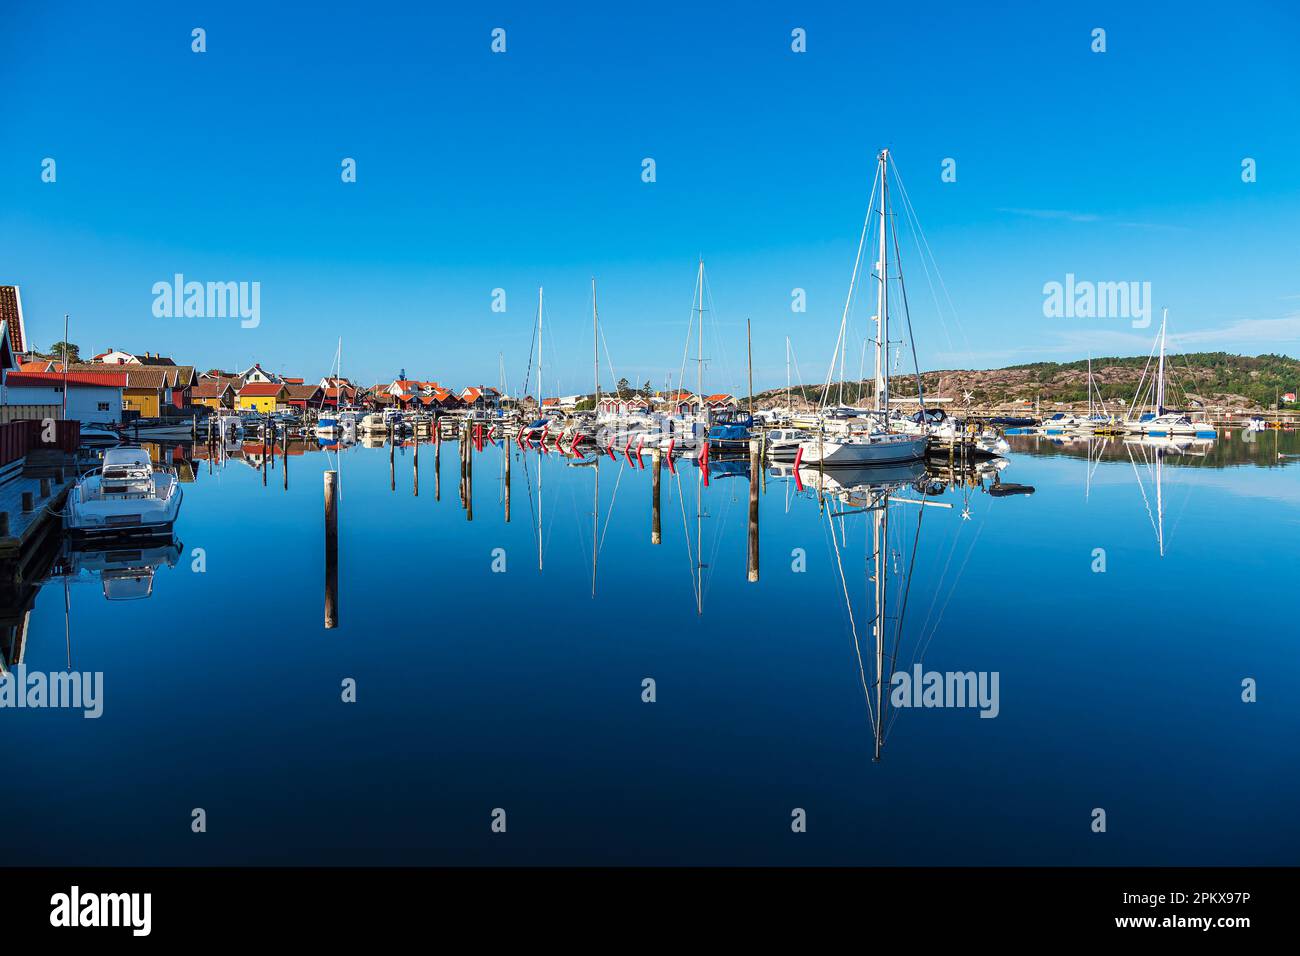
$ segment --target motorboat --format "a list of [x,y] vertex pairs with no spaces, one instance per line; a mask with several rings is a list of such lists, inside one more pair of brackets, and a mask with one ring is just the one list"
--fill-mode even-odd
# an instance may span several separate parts
[[192,419],[158,418],[137,418],[124,425],[124,430],[136,440],[184,439],[192,438],[194,426]]
[[214,419],[216,436],[221,443],[241,440],[244,432],[244,422],[241,416],[234,414],[220,414]]
[[718,414],[709,425],[707,437],[711,447],[747,447],[752,436],[753,420],[747,413],[738,413],[724,412]]
[[812,433],[799,429],[786,428],[767,431],[765,438],[768,456],[775,462],[792,461],[797,457],[799,445],[803,442],[814,438]]
[[80,445],[84,447],[108,447],[122,443],[120,434],[112,429],[102,425],[91,423],[83,423],[80,428],[79,439]]
[[182,494],[177,475],[170,470],[155,468],[147,451],[137,446],[107,449],[100,467],[82,476],[69,493],[65,519],[66,528],[75,536],[150,535],[170,533],[180,511]]
[[388,425],[384,413],[380,412],[371,412],[362,417],[359,424],[360,431],[367,434],[374,433],[386,433],[388,429]]

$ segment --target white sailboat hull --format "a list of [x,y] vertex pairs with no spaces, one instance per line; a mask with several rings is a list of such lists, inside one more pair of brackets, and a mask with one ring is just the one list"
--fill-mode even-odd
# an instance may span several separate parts
[[884,434],[855,439],[840,440],[814,439],[799,444],[802,451],[801,462],[814,464],[854,466],[881,464],[892,464],[923,459],[929,446],[927,437],[895,434]]

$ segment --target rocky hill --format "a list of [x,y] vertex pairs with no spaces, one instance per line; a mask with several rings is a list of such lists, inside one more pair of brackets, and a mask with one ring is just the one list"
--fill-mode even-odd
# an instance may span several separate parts
[[[1280,395],[1300,390],[1300,360],[1277,354],[1242,356],[1218,352],[1173,355],[1166,358],[1167,406],[1206,407],[1234,410],[1262,410],[1274,408]],[[1088,362],[1084,360],[1067,363],[1036,363],[989,370],[942,370],[923,373],[922,380],[926,396],[950,398],[949,406],[985,409],[1033,406],[1087,405]],[[1147,356],[1094,358],[1091,365],[1097,390],[1109,406],[1131,402],[1148,363]],[[822,385],[795,386],[793,404],[813,406],[820,402]],[[894,375],[890,381],[891,392],[900,397],[916,395],[915,375]],[[870,397],[871,382],[846,382],[843,392],[846,403]],[[785,405],[785,389],[768,390],[755,396],[756,406],[765,408]],[[831,401],[838,401],[841,386],[837,383],[831,387]],[[1148,381],[1156,363],[1151,360]]]

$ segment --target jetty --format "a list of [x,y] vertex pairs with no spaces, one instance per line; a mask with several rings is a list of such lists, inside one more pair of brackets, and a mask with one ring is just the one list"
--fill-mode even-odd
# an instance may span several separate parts
[[68,493],[76,479],[76,450],[79,444],[79,422],[22,420],[0,425],[0,594],[11,592],[30,577],[33,563],[42,551],[42,544],[50,536],[57,538],[62,527],[61,512]]

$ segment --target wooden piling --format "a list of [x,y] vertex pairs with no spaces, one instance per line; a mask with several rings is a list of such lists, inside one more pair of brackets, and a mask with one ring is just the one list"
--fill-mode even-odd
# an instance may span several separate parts
[[660,545],[662,540],[661,529],[661,481],[662,451],[656,447],[652,452],[652,512],[651,545]]
[[324,474],[325,561],[325,626],[328,630],[338,626],[338,540],[337,517],[337,471],[327,470]]
[[8,537],[10,533],[10,517],[8,511],[0,511],[0,538]]
[[509,439],[502,442],[502,452],[505,457],[504,468],[504,511],[505,523],[510,523],[511,497],[511,468],[512,452]]
[[748,552],[748,581],[754,583],[759,581],[759,487],[761,480],[761,454],[758,440],[750,439],[749,446],[750,480],[749,495]]
[[413,496],[418,498],[419,492],[419,450],[420,444],[419,427],[418,422],[413,434],[414,444],[413,471]]
[[51,482],[49,477],[43,477],[39,479],[39,490],[41,499],[48,498],[51,492]]
[[31,513],[34,509],[34,500],[32,491],[23,491],[21,495],[22,513]]
[[[473,521],[472,489],[473,449],[472,440],[468,440],[466,443],[466,503],[467,521]],[[466,433],[466,438],[470,439],[471,431],[467,426]]]

